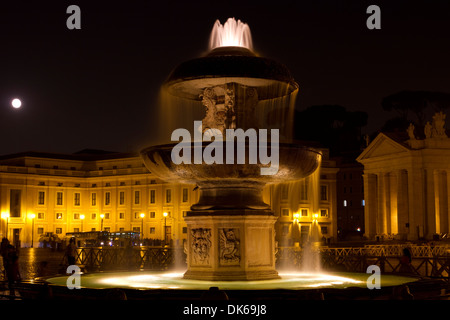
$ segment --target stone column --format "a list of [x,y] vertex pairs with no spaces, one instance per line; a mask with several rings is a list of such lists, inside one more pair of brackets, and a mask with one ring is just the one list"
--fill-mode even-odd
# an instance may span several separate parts
[[424,173],[422,168],[416,168],[409,171],[408,172],[409,210],[409,233],[408,240],[416,240],[424,236],[424,224],[425,218],[424,214],[425,210],[424,191]]
[[377,191],[378,197],[377,220],[376,218],[377,225],[377,229],[376,227],[377,234],[385,234],[387,233],[386,222],[386,212],[385,208],[386,204],[385,191],[385,175],[384,173],[380,173],[378,174],[377,175]]
[[426,212],[426,226],[425,235],[427,239],[431,239],[436,232],[436,217],[435,200],[436,196],[435,189],[434,169],[425,169],[425,190]]
[[389,175],[389,184],[390,206],[390,232],[393,234],[398,234],[398,179],[398,172],[390,172]]
[[391,234],[392,234],[391,227],[391,185],[390,174],[385,172],[384,177],[384,183],[385,189],[384,187],[385,194],[384,192],[385,202],[385,207],[386,233]]
[[448,202],[447,179],[447,175],[445,171],[440,170],[436,170],[434,175],[435,181],[434,186],[435,184],[435,190],[436,224],[436,233],[443,233],[448,232]]
[[448,209],[447,214],[447,232],[450,232],[450,203],[448,203],[450,200],[450,176],[449,178],[450,173],[449,170],[446,170],[446,178],[447,196],[447,205]]
[[373,238],[376,234],[376,227],[377,209],[378,205],[377,200],[377,180],[375,174],[364,173],[363,178],[364,178],[365,202],[365,236],[369,238]]
[[408,201],[408,175],[406,170],[399,170],[397,173],[398,178],[397,182],[397,214],[398,232],[402,239],[405,239],[409,231],[409,227],[407,227],[407,223],[409,226]]

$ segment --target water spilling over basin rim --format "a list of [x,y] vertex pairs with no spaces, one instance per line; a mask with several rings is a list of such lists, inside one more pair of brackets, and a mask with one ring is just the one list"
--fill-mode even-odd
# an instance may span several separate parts
[[165,83],[164,87],[173,95],[192,100],[200,100],[200,95],[204,88],[235,82],[244,86],[255,87],[258,91],[258,96],[260,100],[272,99],[288,95],[297,90],[299,86],[295,81],[288,68],[284,65],[274,60],[256,56],[249,50],[245,48],[233,47],[221,47],[213,50],[206,56],[190,60],[182,63],[172,71]]

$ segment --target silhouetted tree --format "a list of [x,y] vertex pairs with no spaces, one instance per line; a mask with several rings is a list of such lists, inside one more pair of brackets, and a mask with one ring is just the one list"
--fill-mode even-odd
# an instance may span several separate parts
[[414,122],[421,127],[425,126],[427,109],[433,112],[441,111],[450,107],[450,94],[441,92],[421,91],[402,91],[386,97],[381,101],[382,108],[386,111],[391,111],[393,110],[397,112],[399,116],[397,118],[403,119],[403,122],[399,120],[393,120],[389,123],[386,123],[386,127],[396,123],[400,124],[404,122],[408,124],[408,117],[411,113],[417,118],[412,120]]
[[331,154],[335,155],[344,153],[359,152],[361,148],[362,138],[361,133],[361,129],[367,124],[368,116],[366,112],[356,111],[355,112],[347,111],[345,107],[338,105],[316,105],[301,111],[296,112],[295,118],[294,135],[296,139],[316,141],[325,147],[329,148]]

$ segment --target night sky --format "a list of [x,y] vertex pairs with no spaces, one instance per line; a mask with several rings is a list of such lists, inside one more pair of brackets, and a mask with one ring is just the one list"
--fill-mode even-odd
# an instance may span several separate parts
[[[338,104],[350,110],[363,110],[369,113],[369,124],[363,131],[370,133],[380,128],[387,119],[396,115],[381,110],[381,98],[403,90],[424,90],[450,92],[450,1],[361,1],[218,1],[167,1],[156,5],[154,1],[0,1],[0,154],[33,151],[72,153],[86,148],[125,152],[138,151],[141,147],[152,144],[157,126],[155,114],[160,86],[173,68],[182,62],[202,55],[208,48],[209,35],[216,18],[224,23],[228,17],[234,17],[250,24],[254,47],[258,54],[277,60],[288,66],[300,86],[297,108],[301,110],[311,105]],[[67,6],[77,4],[81,9],[81,30],[70,30],[66,28]],[[381,7],[381,30],[368,30],[366,9],[372,3]],[[24,102],[22,108],[14,110],[9,102],[17,96]]]

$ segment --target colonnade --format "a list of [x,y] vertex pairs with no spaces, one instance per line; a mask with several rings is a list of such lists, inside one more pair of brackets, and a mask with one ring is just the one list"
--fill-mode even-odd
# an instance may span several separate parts
[[450,209],[449,205],[450,191],[450,170],[427,168],[412,168],[380,172],[365,171],[364,176],[365,200],[365,233],[367,237],[372,239],[378,236],[390,235],[405,240],[414,240],[420,238],[432,239],[434,234],[448,233],[450,229]]

